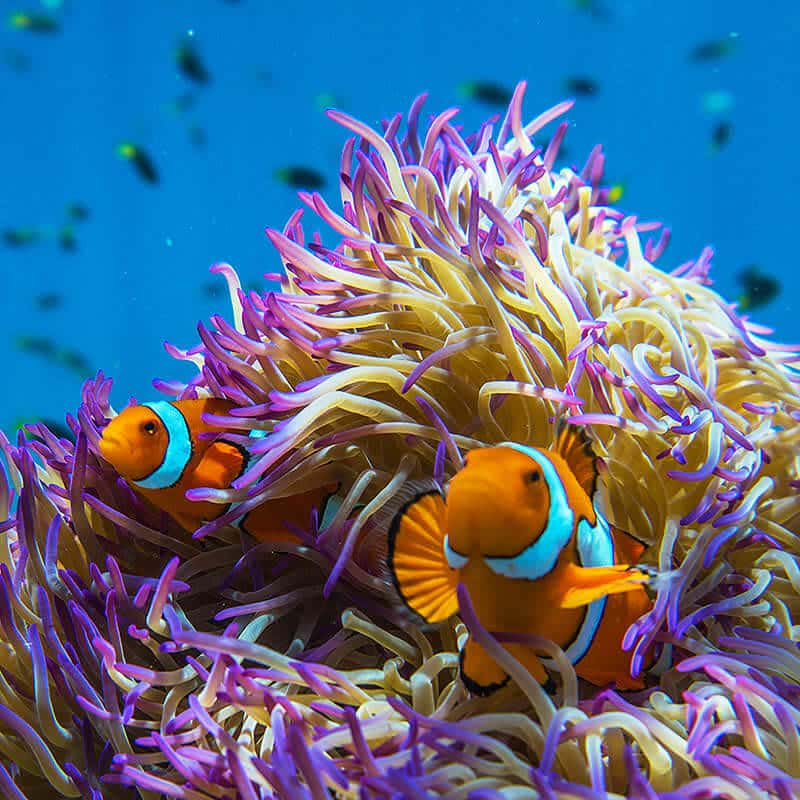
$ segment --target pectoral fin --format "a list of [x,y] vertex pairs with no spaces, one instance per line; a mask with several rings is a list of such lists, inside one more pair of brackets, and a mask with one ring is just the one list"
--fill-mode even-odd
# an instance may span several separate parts
[[220,489],[228,488],[233,480],[240,476],[246,465],[246,454],[242,449],[235,445],[222,440],[217,440],[209,446],[194,471],[192,482],[192,487],[204,487]]
[[648,572],[626,565],[616,565],[609,567],[582,567],[573,564],[565,576],[564,591],[559,603],[560,608],[575,608],[587,605],[600,598],[610,595],[632,591],[649,582],[650,576]]
[[388,540],[388,564],[396,587],[406,605],[427,623],[438,623],[447,619],[458,611],[457,595],[458,571],[450,568],[444,554],[445,522],[446,509],[444,499],[438,492],[434,491],[417,496],[404,505],[397,513],[390,527]]

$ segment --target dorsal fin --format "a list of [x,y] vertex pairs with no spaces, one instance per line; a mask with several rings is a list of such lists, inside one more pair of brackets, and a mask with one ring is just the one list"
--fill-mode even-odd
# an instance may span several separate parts
[[567,421],[562,419],[558,423],[556,440],[553,446],[553,450],[564,459],[572,471],[581,487],[585,490],[589,498],[593,498],[596,487],[597,475],[597,458],[592,449],[591,441],[584,428],[571,424]]

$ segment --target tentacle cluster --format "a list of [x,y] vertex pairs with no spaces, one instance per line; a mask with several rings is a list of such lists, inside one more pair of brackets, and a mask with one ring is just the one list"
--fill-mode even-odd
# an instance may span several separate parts
[[[230,798],[421,797],[704,797],[794,796],[800,789],[800,659],[797,655],[800,401],[795,348],[777,344],[709,288],[710,251],[668,272],[657,268],[670,234],[609,207],[599,147],[581,170],[556,166],[565,122],[546,141],[542,129],[569,109],[564,103],[523,126],[521,84],[504,118],[464,138],[451,108],[422,125],[422,97],[413,104],[403,134],[400,115],[384,122],[382,134],[336,111],[328,115],[354,134],[343,149],[338,213],[317,193],[300,196],[339,237],[334,247],[304,236],[298,211],[281,231],[267,231],[283,262],[279,291],[244,294],[232,267],[215,265],[230,287],[233,315],[199,326],[201,345],[172,355],[198,367],[190,383],[160,382],[157,387],[174,398],[210,393],[235,403],[225,422],[251,455],[248,469],[229,490],[194,489],[194,498],[235,505],[190,540],[171,520],[139,500],[98,456],[98,433],[112,416],[107,378],[87,382],[70,443],[38,424],[16,442],[2,441],[7,464],[0,487],[0,785],[6,796],[124,797]],[[582,686],[558,650],[558,689],[552,698],[503,649],[462,598],[462,615],[432,631],[420,631],[400,614],[382,569],[381,537],[388,513],[410,479],[450,477],[470,448],[507,440],[547,447],[562,417],[587,427],[603,466],[598,497],[609,520],[649,543],[648,558],[663,574],[653,610],[627,633],[635,671],[653,639],[664,653],[649,690],[633,696]],[[245,509],[335,480],[345,498],[332,524],[321,531],[313,508],[301,543],[244,544],[230,525]],[[469,628],[514,679],[491,698],[470,698],[457,678],[458,650]]]

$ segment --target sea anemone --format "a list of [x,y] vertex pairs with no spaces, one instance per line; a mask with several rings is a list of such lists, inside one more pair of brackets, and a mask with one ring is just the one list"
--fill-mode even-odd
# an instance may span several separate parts
[[[670,236],[641,239],[659,228],[609,207],[599,146],[580,171],[556,165],[566,122],[544,144],[543,129],[570,109],[564,102],[523,126],[521,83],[501,124],[493,119],[465,138],[447,109],[420,131],[424,96],[414,101],[402,136],[400,114],[384,122],[382,134],[337,111],[327,115],[356,135],[343,147],[339,214],[317,193],[299,195],[341,238],[332,248],[316,234],[306,245],[298,211],[281,231],[266,231],[283,262],[279,291],[245,294],[231,266],[214,265],[229,285],[234,315],[199,326],[200,346],[170,352],[198,367],[190,383],[155,382],[169,397],[219,396],[235,403],[222,421],[251,456],[246,472],[228,490],[193,489],[193,498],[235,505],[192,537],[130,490],[98,454],[98,434],[111,417],[110,380],[101,375],[86,384],[76,417],[68,417],[75,444],[35,424],[14,443],[1,440],[8,467],[0,483],[0,554],[0,786],[6,797],[181,798],[189,800],[326,797],[577,798],[793,797],[800,791],[800,667],[793,621],[800,609],[798,466],[800,411],[796,348],[775,343],[710,288],[711,250],[669,272],[656,268]],[[509,440],[547,448],[563,418],[586,427],[603,465],[597,501],[610,521],[648,543],[645,559],[662,573],[653,609],[630,628],[625,640],[635,675],[654,641],[660,654],[644,692],[626,693],[584,685],[553,643],[536,642],[555,659],[554,692],[545,691],[478,620],[462,587],[461,616],[424,631],[402,614],[383,565],[387,513],[410,480],[451,477],[470,448]],[[321,529],[318,510],[284,542],[256,543],[229,525],[250,507],[336,482],[344,499],[332,522]],[[458,678],[458,651],[469,630],[513,679],[490,697],[471,697]]]

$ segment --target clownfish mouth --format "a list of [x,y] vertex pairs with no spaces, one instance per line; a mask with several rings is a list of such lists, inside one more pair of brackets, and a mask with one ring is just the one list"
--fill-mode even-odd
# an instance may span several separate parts
[[[116,470],[126,480],[138,481],[147,476],[152,470],[141,463],[141,455],[137,450],[134,444],[127,437],[104,433],[98,443],[98,447],[104,460]],[[144,470],[145,474],[141,475]]]
[[120,443],[119,439],[115,436],[106,431],[102,433],[102,434],[99,440],[99,444],[101,447],[106,446],[104,447],[119,445]]
[[129,453],[131,448],[129,443],[111,434],[104,433],[97,444],[104,459],[113,465],[122,456]]

